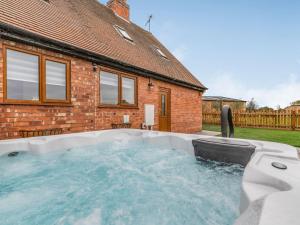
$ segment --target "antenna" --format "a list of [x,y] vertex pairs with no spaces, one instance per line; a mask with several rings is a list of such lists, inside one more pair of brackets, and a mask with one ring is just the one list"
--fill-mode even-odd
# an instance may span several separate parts
[[153,19],[153,15],[151,14],[148,19],[145,25],[146,27],[148,24],[148,29],[150,33],[151,31],[151,20]]

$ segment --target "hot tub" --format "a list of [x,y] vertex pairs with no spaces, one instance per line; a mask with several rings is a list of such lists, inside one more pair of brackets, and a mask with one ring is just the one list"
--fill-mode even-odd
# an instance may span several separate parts
[[[200,224],[204,225],[219,224],[253,225],[257,224],[266,225],[299,224],[298,216],[300,205],[300,165],[295,148],[286,145],[267,142],[245,141],[256,148],[246,168],[236,164],[231,164],[202,160],[195,160],[193,140],[208,138],[204,136],[123,129],[35,138],[0,141],[0,224],[142,224]],[[274,161],[279,165],[286,165],[286,169],[274,168]],[[218,142],[225,142],[220,137]]]

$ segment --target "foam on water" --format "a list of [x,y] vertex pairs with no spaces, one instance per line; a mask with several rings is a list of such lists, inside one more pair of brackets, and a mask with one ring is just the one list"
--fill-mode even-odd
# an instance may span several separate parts
[[37,224],[50,225],[56,224],[77,225],[151,225],[155,224],[166,225],[221,225],[232,224],[238,215],[240,188],[243,169],[236,165],[223,165],[212,162],[196,161],[195,157],[183,151],[155,145],[148,145],[140,141],[128,142],[120,140],[114,143],[109,143],[81,148],[74,148],[69,151],[65,151],[39,155],[24,153],[12,158],[5,156],[0,157],[0,225],[18,224],[31,225]]

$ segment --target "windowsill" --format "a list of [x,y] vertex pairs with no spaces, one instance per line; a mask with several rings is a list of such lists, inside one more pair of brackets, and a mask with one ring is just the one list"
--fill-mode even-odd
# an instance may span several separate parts
[[73,107],[73,104],[71,103],[20,103],[14,102],[16,103],[10,102],[1,102],[0,105],[14,105],[31,106],[51,106],[68,107]]
[[129,106],[123,105],[114,105],[116,106],[112,105],[99,105],[98,108],[102,108],[115,109],[137,109],[138,111],[139,107],[137,106],[133,106],[127,105]]

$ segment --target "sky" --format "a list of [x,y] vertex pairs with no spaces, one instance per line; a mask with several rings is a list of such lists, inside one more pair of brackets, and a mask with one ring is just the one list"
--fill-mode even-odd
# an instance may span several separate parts
[[[128,0],[131,14],[131,21],[144,28],[148,15],[153,14],[152,27],[151,31],[187,68],[209,89],[204,95],[218,95],[249,100],[253,97],[260,107],[267,106],[276,108],[279,104],[282,108],[300,98],[300,1],[296,0],[191,0],[187,1],[161,0]],[[99,0],[104,4],[107,0]]]

